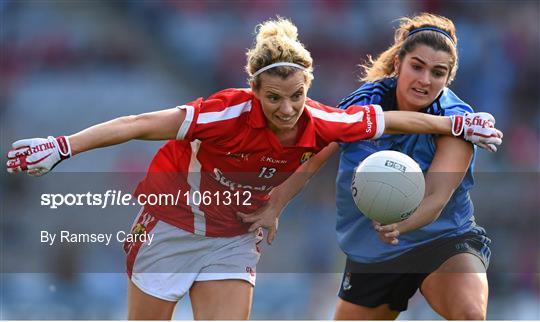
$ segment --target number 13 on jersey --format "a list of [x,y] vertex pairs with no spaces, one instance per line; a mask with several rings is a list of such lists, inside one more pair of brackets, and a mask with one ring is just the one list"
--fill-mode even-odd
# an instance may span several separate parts
[[258,176],[260,178],[266,178],[268,179],[273,177],[273,176],[276,172],[277,171],[276,168],[268,167],[262,167],[260,172]]

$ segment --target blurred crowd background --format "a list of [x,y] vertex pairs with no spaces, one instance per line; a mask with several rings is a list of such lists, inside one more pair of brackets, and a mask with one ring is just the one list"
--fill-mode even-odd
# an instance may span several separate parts
[[[245,51],[252,45],[256,24],[279,15],[290,18],[299,28],[300,39],[311,52],[315,62],[315,78],[309,96],[333,106],[358,87],[359,67],[368,54],[376,55],[392,43],[397,18],[422,12],[438,13],[454,20],[458,31],[460,68],[451,89],[476,109],[494,114],[499,128],[504,131],[505,140],[497,155],[479,151],[477,163],[477,185],[472,193],[478,221],[493,239],[493,255],[489,275],[491,292],[488,319],[540,319],[540,221],[539,216],[540,172],[540,1],[528,1],[175,1],[171,0],[105,1],[0,0],[0,90],[1,150],[6,153],[15,139],[67,134],[114,117],[172,107],[225,88],[246,86]],[[290,206],[283,216],[275,245],[265,248],[255,293],[252,319],[331,319],[344,262],[334,238],[334,183],[337,160],[333,159]],[[123,319],[126,315],[126,280],[121,271],[82,273],[72,262],[110,260],[109,253],[84,254],[75,252],[67,263],[64,258],[55,258],[57,270],[38,270],[48,259],[43,257],[24,272],[2,271],[0,282],[0,319]],[[39,214],[38,199],[31,186],[50,187],[54,182],[1,174],[1,262],[13,258],[23,249],[39,242],[29,231],[49,220]],[[161,142],[132,142],[118,147],[91,152],[62,164],[55,171],[73,173],[137,173],[140,179]],[[411,300],[409,311],[401,315],[401,319],[439,319],[418,295]],[[295,263],[297,268],[276,272],[264,267],[272,262]],[[176,319],[192,318],[187,300],[177,308]],[[127,227],[136,210],[123,208],[122,222]],[[91,220],[98,209],[76,209]]]

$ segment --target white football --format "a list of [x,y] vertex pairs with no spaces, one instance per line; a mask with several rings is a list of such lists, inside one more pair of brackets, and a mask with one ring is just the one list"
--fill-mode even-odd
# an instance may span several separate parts
[[361,162],[354,173],[352,183],[352,196],[359,210],[366,216],[383,224],[390,224],[404,220],[414,212],[424,197],[425,187],[424,177],[420,167],[417,162],[407,155],[396,151],[381,151],[371,155]]

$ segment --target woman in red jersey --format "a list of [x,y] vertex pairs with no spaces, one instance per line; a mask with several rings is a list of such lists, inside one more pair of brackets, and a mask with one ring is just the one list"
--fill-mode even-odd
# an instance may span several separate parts
[[174,193],[184,197],[174,204],[146,206],[140,212],[132,229],[132,235],[154,234],[151,244],[140,239],[126,244],[128,281],[128,319],[171,319],[177,300],[189,292],[195,319],[247,319],[250,313],[256,265],[260,256],[257,245],[259,234],[248,232],[249,224],[240,223],[236,218],[236,212],[250,213],[263,206],[271,189],[281,183],[306,160],[334,140],[347,142],[376,138],[385,133],[409,133],[464,134],[465,139],[491,149],[501,142],[502,134],[493,127],[494,119],[488,114],[472,114],[466,117],[447,118],[409,112],[383,112],[378,105],[352,106],[345,111],[326,106],[306,97],[312,78],[312,58],[297,38],[297,29],[289,20],[281,19],[267,21],[259,26],[255,45],[247,53],[247,67],[250,89],[227,89],[210,96],[171,109],[120,118],[94,126],[69,136],[27,139],[15,142],[7,163],[8,172],[24,172],[34,176],[44,175],[61,161],[79,153],[136,139],[147,140],[169,140],[157,153],[150,166],[147,177],[139,184],[135,194]]

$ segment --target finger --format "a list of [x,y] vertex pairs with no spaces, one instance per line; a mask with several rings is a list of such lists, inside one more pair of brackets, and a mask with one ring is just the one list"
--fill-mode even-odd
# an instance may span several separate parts
[[486,148],[485,149],[492,153],[498,152],[496,151],[498,150],[496,145],[492,144],[485,144]]
[[30,149],[27,147],[21,147],[23,148],[14,149],[10,150],[7,155],[7,158],[11,159],[17,157],[30,154]]
[[[486,150],[490,152],[494,152],[493,149],[494,145],[491,145],[491,146],[488,144],[480,142],[478,142],[477,145],[481,148]],[[495,150],[496,152],[496,147]]]
[[12,143],[12,147],[13,149],[17,149],[23,147],[29,147],[31,144],[33,140],[34,139],[21,139],[23,140],[14,141],[16,142]]
[[238,219],[242,222],[244,223],[253,222],[258,220],[258,217],[254,215],[256,213],[246,214],[248,213],[237,212],[236,214]]
[[253,223],[250,227],[248,231],[251,232],[255,231],[256,230],[261,227],[262,227],[262,221],[258,221],[254,223]]
[[44,175],[48,173],[49,171],[49,169],[45,168],[38,168],[32,169],[30,165],[27,173],[32,176],[39,177]]
[[399,232],[398,230],[394,230],[394,231],[384,234],[385,237],[388,238],[394,238],[394,239],[399,236]]
[[31,176],[35,176],[37,177],[41,176],[45,173],[42,168],[37,168],[39,169],[29,169],[27,172],[27,174]]
[[489,152],[493,153],[497,152],[497,148],[496,145],[492,144],[482,143],[477,144],[482,148],[488,151]]
[[493,138],[501,141],[502,143],[503,132],[495,128],[492,128],[488,130],[486,137],[491,138]]
[[19,172],[27,170],[26,157],[22,156],[17,158],[11,159],[6,162],[8,172],[13,173]]
[[379,231],[380,232],[384,233],[385,232],[391,232],[396,230],[397,226],[396,224],[389,224],[391,225],[380,226]]
[[482,141],[485,142],[483,143],[490,144],[501,145],[502,144],[502,140],[501,138],[494,136],[492,136],[486,139]]
[[237,212],[236,214],[238,218],[244,219],[253,218],[259,216],[259,212],[257,211],[252,213],[247,213]]
[[499,137],[499,133],[495,130],[492,131],[486,132],[485,131],[479,132],[474,132],[470,134],[469,139],[472,143],[479,144],[479,143],[490,144],[501,145],[503,140]]
[[247,217],[241,217],[241,221],[244,223],[253,223],[259,221],[261,218],[258,216],[251,216]]
[[243,222],[243,219],[248,218],[250,217],[247,214],[243,213],[237,212],[237,218],[241,221]]
[[248,214],[240,212],[236,212],[237,217],[244,217],[248,215]]
[[17,165],[7,164],[7,165],[6,169],[8,173],[15,173],[22,172],[22,170],[19,165]]
[[268,231],[267,242],[270,246],[271,245],[274,239],[275,233],[276,233],[276,229],[274,228],[270,228]]
[[238,220],[243,223],[244,222],[243,219],[246,218],[247,218],[247,214],[239,212],[237,212],[236,215]]
[[501,141],[502,144],[503,135],[504,136],[502,131],[499,130],[494,128],[491,137],[495,138]]

